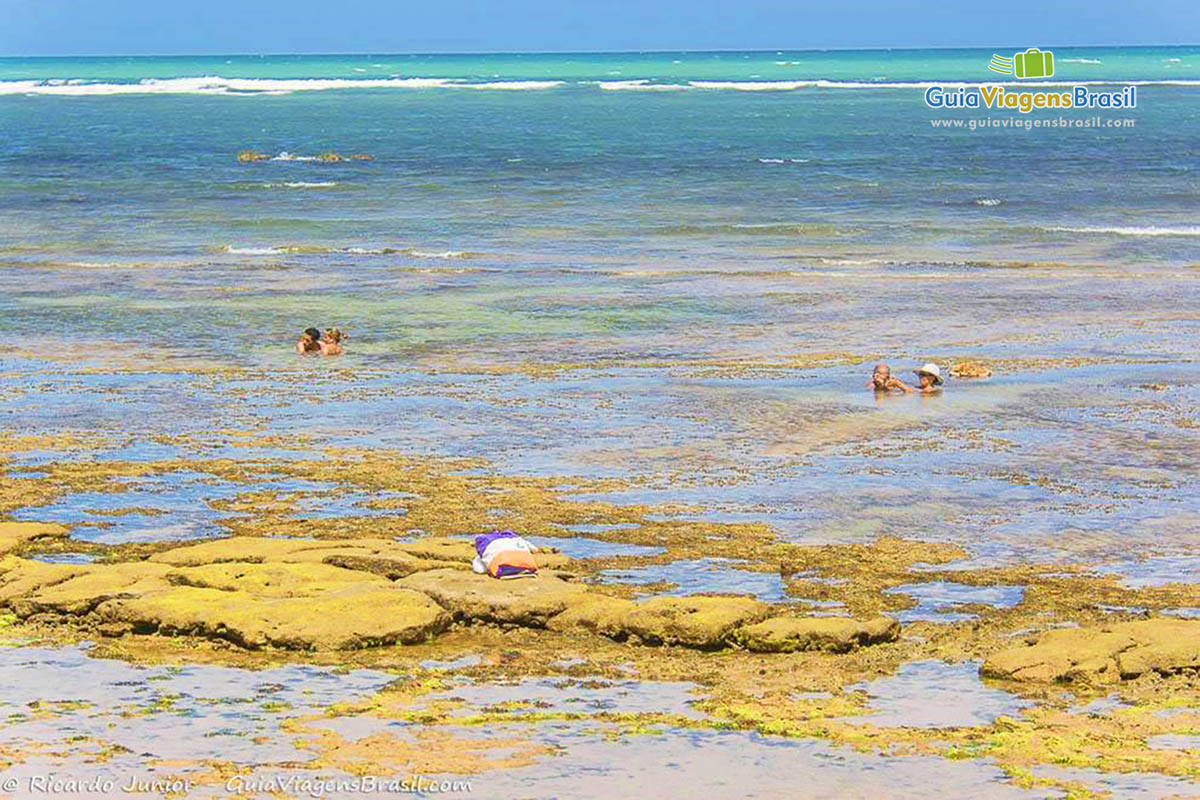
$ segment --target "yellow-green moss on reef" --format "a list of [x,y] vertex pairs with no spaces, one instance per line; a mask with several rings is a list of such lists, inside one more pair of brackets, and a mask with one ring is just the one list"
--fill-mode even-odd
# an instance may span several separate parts
[[1149,672],[1164,674],[1187,671],[1200,671],[1200,620],[1156,618],[1083,628],[1053,630],[1032,638],[1023,645],[996,652],[984,664],[983,673],[991,677],[1032,681],[1083,681],[1095,683],[1109,683],[1138,677]]
[[[0,599],[19,617],[96,627],[108,636],[131,632],[220,638],[250,649],[269,647],[309,650],[337,650],[423,641],[446,630],[452,622],[584,631],[624,641],[714,649],[745,643],[752,649],[778,651],[831,644],[842,650],[897,638],[899,625],[827,619],[780,621],[791,632],[775,639],[755,625],[790,609],[739,596],[658,597],[637,601],[610,596],[574,580],[569,572],[546,568],[537,577],[502,582],[466,569],[473,548],[469,541],[436,537],[415,541],[360,540],[333,542],[240,537],[179,547],[154,554],[144,561],[71,565],[51,564],[9,556],[0,561]],[[381,563],[403,566],[409,573],[393,581],[375,568]]]
[[901,628],[898,622],[885,616],[863,621],[834,617],[818,617],[798,618],[776,617],[740,629],[737,633],[737,641],[749,650],[757,652],[792,652],[808,650],[824,650],[832,652],[846,652],[856,647],[896,640],[899,636]]

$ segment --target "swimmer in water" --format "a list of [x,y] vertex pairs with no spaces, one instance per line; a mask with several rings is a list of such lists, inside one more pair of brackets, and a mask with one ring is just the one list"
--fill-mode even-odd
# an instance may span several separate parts
[[299,354],[314,354],[322,352],[321,341],[321,332],[316,328],[311,327],[304,330],[296,344],[296,349]]
[[879,363],[875,367],[871,380],[867,385],[878,393],[888,393],[896,391],[909,392],[914,390],[897,378],[891,377],[890,368],[886,363]]
[[345,352],[341,344],[342,341],[348,338],[339,328],[334,327],[332,328],[327,328],[323,337],[320,342],[320,350],[323,355],[331,356],[340,355]]

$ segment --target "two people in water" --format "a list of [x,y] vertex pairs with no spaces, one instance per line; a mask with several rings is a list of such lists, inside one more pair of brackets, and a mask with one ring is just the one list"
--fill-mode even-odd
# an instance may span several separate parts
[[887,393],[896,392],[930,394],[941,392],[942,379],[938,365],[931,362],[914,371],[918,378],[918,385],[914,387],[891,375],[890,368],[886,363],[880,363],[876,365],[871,380],[868,384],[868,388],[873,388],[876,393]]
[[340,355],[344,353],[344,349],[341,344],[348,337],[335,327],[326,329],[323,335],[319,329],[310,327],[302,333],[296,345],[297,352],[301,354]]

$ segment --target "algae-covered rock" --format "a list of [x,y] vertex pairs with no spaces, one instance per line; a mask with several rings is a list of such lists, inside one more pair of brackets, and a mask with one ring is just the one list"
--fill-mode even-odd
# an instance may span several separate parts
[[239,151],[237,155],[237,160],[242,163],[248,163],[268,160],[272,157],[269,155],[249,150]]
[[789,652],[817,650],[839,653],[848,652],[858,647],[893,641],[899,637],[901,628],[898,622],[885,616],[864,620],[836,617],[776,617],[743,627],[734,632],[732,638],[747,649],[756,652]]
[[[396,553],[384,555],[349,550],[344,552],[334,552],[322,558],[323,563],[351,570],[379,575],[392,580],[397,580],[423,570],[445,568],[449,562],[440,562],[418,558],[405,553]],[[454,565],[463,570],[468,569],[468,564],[463,563]]]
[[648,643],[687,646],[707,649],[723,646],[728,635],[736,628],[764,618],[769,612],[771,606],[751,598],[714,596],[690,596],[686,597],[655,597],[636,603],[624,620],[623,627],[629,633]]
[[1077,681],[1093,683],[1109,683],[1137,677],[1148,672],[1167,674],[1200,668],[1200,620],[1162,618],[1083,628],[1052,630],[1022,645],[997,652],[985,661],[981,671],[985,676],[1024,681]]
[[551,621],[549,627],[558,630],[567,630],[576,627],[623,641],[631,636],[649,644],[679,645],[705,649],[715,649],[725,645],[731,633],[740,626],[757,622],[769,613],[771,606],[751,598],[718,596],[658,597],[637,601],[592,594]]
[[122,596],[132,596],[167,587],[165,576],[170,568],[164,565],[142,562],[127,562],[92,568],[61,581],[42,586],[28,595],[11,600],[10,605],[16,615],[23,618],[39,613],[51,612],[76,615],[86,614],[102,602]]
[[588,589],[548,573],[512,580],[501,580],[467,571],[447,568],[420,572],[398,581],[397,585],[423,592],[458,617],[470,620],[486,621],[530,627],[543,627],[549,619],[559,614],[571,605],[584,602],[588,596]]
[[388,585],[389,581],[383,577],[321,563],[275,563],[261,564],[226,562],[179,569],[171,572],[166,577],[172,584],[234,592],[245,592],[262,597],[312,597],[342,590],[349,585]]
[[195,566],[214,563],[235,562],[260,563],[273,560],[298,560],[307,551],[323,551],[317,561],[341,543],[299,539],[256,537],[230,537],[177,547],[150,556],[149,561],[178,566]]
[[403,542],[397,543],[397,547],[405,553],[421,558],[433,560],[457,562],[470,564],[475,554],[474,544],[469,539],[436,536],[423,538],[410,542]]
[[[231,562],[254,563],[323,563],[397,579],[422,570],[452,567],[468,570],[475,553],[472,542],[460,538],[432,537],[406,542],[380,538],[324,540],[296,539],[277,537],[230,537],[177,547],[150,556],[150,561],[179,566],[192,566]],[[539,564],[548,567],[561,566],[569,560],[557,553],[539,554]]]
[[[408,572],[447,566],[445,562],[419,555],[425,552],[439,552],[436,544],[421,549],[412,543],[403,543],[388,539],[321,540],[272,537],[231,537],[178,547],[152,555],[150,561],[178,566],[198,566],[208,564],[237,562],[246,563],[336,563],[335,560],[353,556],[358,559],[387,559],[397,562],[393,568],[402,564],[412,568]],[[456,560],[466,567],[471,561],[462,541],[457,541]],[[367,569],[369,573],[383,570]]]
[[443,631],[451,617],[427,596],[386,583],[348,583],[344,588],[302,597],[261,597],[245,592],[187,586],[179,586],[130,598],[114,599],[101,604],[95,611],[103,622],[130,624],[135,632],[194,635],[226,639],[249,649],[271,646],[290,649],[342,650],[396,643],[415,643]]
[[631,600],[592,592],[550,620],[547,626],[553,630],[565,631],[577,628],[613,638],[622,639],[629,634],[623,623],[638,604]]
[[68,533],[67,529],[61,525],[32,522],[0,522],[0,555],[6,554],[27,543],[41,538],[64,538]]
[[984,365],[972,362],[959,362],[952,365],[949,370],[949,374],[953,377],[958,378],[986,378],[991,376],[992,370]]
[[86,567],[77,565],[55,564],[7,556],[0,559],[0,603],[6,603],[44,587],[60,583],[87,571]]

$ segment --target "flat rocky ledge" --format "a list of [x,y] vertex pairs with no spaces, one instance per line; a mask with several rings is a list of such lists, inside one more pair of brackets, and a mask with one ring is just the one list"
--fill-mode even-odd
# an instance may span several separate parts
[[546,553],[538,577],[502,581],[470,572],[471,543],[462,539],[433,537],[413,542],[372,539],[329,541],[242,537],[190,544],[159,552],[142,561],[88,564],[53,564],[13,556],[10,551],[35,537],[63,535],[52,526],[3,522],[0,531],[0,579],[0,602],[19,618],[66,622],[114,636],[127,633],[195,636],[222,639],[248,649],[340,650],[427,641],[455,625],[485,624],[571,631],[639,644],[714,649],[737,647],[767,653],[819,650],[838,652],[897,639],[901,627],[889,618],[858,620],[835,617],[796,617],[792,606],[770,605],[745,596],[659,596],[638,600],[607,595],[559,570],[568,561],[559,554]]
[[1186,671],[1200,671],[1200,620],[1156,618],[1095,626],[1053,630],[1027,640],[1023,644],[997,652],[984,663],[982,672],[985,676],[1019,681],[1109,683],[1137,678],[1148,673],[1168,675]]

